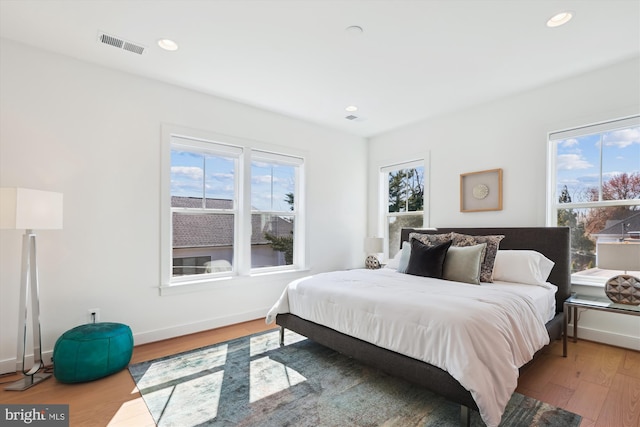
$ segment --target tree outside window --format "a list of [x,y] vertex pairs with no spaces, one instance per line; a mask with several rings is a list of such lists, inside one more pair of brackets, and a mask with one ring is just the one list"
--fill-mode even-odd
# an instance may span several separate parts
[[411,163],[382,168],[383,179],[385,180],[387,204],[385,219],[387,239],[387,253],[389,258],[393,257],[400,248],[400,233],[402,228],[418,228],[423,226],[424,208],[424,167],[421,162],[411,162]]

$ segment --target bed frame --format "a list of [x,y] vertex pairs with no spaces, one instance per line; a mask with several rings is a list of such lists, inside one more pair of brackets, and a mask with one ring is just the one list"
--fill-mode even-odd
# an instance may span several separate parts
[[[285,329],[289,329],[307,337],[312,340],[389,374],[420,385],[452,401],[461,405],[461,426],[470,426],[470,410],[479,410],[470,393],[455,379],[445,371],[437,367],[338,332],[329,328],[287,313],[277,315],[276,323],[281,326],[280,337],[282,346]],[[570,236],[568,227],[522,227],[518,228],[440,228],[436,230],[402,229],[400,241],[408,241],[409,233],[435,234],[446,233],[454,231],[462,234],[477,235],[506,235],[500,243],[500,249],[527,249],[536,250],[555,262],[548,280],[559,288],[556,297],[556,316],[546,324],[551,342],[561,338],[563,322],[563,303],[570,295]]]

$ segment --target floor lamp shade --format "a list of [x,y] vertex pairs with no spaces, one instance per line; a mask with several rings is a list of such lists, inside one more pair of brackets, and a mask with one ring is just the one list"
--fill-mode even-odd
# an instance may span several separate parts
[[626,273],[629,271],[640,271],[640,243],[623,242],[599,243],[597,250],[598,262],[598,268],[609,270],[616,270],[625,271],[625,274],[620,275],[610,278],[605,285],[605,294],[613,301],[618,303],[640,305],[640,279]]
[[63,194],[55,192],[37,190],[22,188],[0,188],[0,228],[5,229],[36,229],[40,230],[47,229],[62,229],[63,219]]
[[[61,193],[21,188],[0,188],[0,229],[24,229],[22,253],[18,331],[17,360],[22,360],[22,370],[24,377],[20,380],[6,387],[7,390],[24,390],[50,377],[52,374],[39,372],[44,366],[42,354],[38,274],[36,250],[36,238],[35,229],[61,229],[63,222],[63,197]],[[33,363],[31,368],[27,368],[27,354],[28,318],[31,314],[31,330],[33,338]]]

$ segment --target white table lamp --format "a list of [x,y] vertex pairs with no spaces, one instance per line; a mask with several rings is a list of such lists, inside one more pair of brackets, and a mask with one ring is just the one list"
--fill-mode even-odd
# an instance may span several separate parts
[[640,271],[640,243],[622,242],[613,242],[611,243],[600,243],[597,248],[598,268],[609,270],[616,270],[625,271],[625,274],[615,276],[608,280],[605,286],[605,293],[613,302],[625,304],[640,305],[640,279],[626,273],[629,271]]
[[[36,238],[35,229],[62,229],[63,215],[63,195],[59,193],[21,188],[0,188],[0,229],[24,229],[21,273],[17,360],[22,359],[22,371],[25,377],[5,388],[7,390],[24,390],[50,377],[51,374],[39,372],[44,366],[42,357],[38,275],[36,251]],[[26,364],[27,336],[29,305],[31,306],[31,323],[33,339],[33,366],[28,370]]]

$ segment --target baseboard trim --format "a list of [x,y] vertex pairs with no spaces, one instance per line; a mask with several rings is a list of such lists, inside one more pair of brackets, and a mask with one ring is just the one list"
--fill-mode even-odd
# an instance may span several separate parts
[[[590,341],[597,342],[623,348],[632,349],[630,350],[640,351],[640,337],[636,337],[627,335],[619,334],[614,332],[582,327],[578,324],[578,338]],[[572,324],[570,324],[568,330],[568,336],[572,338],[573,328]]]
[[[134,333],[134,346],[140,345],[204,331],[262,318],[265,318],[270,306],[263,309],[255,310],[224,317],[219,317],[197,322],[160,329],[138,333]],[[0,360],[0,374],[22,371],[22,363],[15,358]],[[43,351],[43,359],[46,365],[52,364],[53,349],[47,351]],[[26,356],[27,365],[31,366],[33,362],[33,354]]]
[[[8,359],[0,360],[0,374],[4,374],[22,371],[22,361],[17,358]],[[45,366],[49,366],[52,362],[52,358],[53,350],[43,351],[42,356]],[[30,354],[25,357],[27,366],[33,366],[33,361],[34,359],[33,354]]]
[[221,317],[209,319],[203,321],[150,331],[134,334],[134,345],[140,345],[163,340],[199,332],[231,325],[261,318],[265,318],[269,308],[262,309],[236,314],[232,316]]

